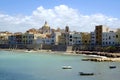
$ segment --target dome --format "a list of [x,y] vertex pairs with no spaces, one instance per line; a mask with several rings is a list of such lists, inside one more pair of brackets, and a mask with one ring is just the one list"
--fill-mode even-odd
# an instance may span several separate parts
[[45,23],[43,26],[43,28],[49,28],[49,26],[46,20]]

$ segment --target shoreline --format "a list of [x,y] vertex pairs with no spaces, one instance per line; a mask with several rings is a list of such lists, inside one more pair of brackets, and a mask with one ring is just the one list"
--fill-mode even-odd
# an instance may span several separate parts
[[112,53],[98,52],[83,51],[78,52],[80,53],[79,54],[72,51],[58,51],[44,50],[32,50],[28,51],[28,49],[0,49],[0,51],[10,51],[17,52],[32,53],[39,53],[37,54],[44,52],[50,54],[56,54],[71,55],[81,55],[90,57],[92,58],[85,58],[81,60],[83,61],[87,61],[102,62],[120,62],[120,53]]
[[94,57],[102,57],[115,58],[120,58],[120,53],[110,53],[104,52],[90,51],[58,51],[44,50],[35,50],[21,49],[1,49],[0,47],[0,52],[1,50],[4,51],[10,51],[23,52],[32,52],[30,53],[35,52],[39,52],[37,53],[41,52],[54,53],[60,53],[67,54],[80,55],[82,54],[83,55]]

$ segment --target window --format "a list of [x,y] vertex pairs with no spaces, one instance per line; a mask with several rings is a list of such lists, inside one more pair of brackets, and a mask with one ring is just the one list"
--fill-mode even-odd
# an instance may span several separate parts
[[111,42],[108,43],[111,44]]
[[72,35],[70,35],[70,38],[72,38]]
[[114,45],[114,42],[113,43]]
[[118,35],[116,35],[116,38],[118,38]]
[[72,39],[69,40],[72,41]]
[[54,42],[54,40],[51,41]]
[[111,39],[110,35],[109,38],[110,39]]
[[107,41],[106,44],[107,46]]
[[104,46],[104,41],[103,44]]

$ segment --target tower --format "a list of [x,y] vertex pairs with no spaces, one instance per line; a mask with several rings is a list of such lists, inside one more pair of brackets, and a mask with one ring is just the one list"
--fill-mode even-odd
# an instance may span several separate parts
[[65,28],[65,32],[69,32],[69,26],[66,26]]

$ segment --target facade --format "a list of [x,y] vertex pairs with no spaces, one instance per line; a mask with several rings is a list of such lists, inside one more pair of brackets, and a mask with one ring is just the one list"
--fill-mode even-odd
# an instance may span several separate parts
[[9,48],[28,48],[26,47],[32,44],[33,44],[34,39],[34,35],[33,34],[29,34],[25,33],[26,34],[14,34],[10,36],[9,35],[8,41],[9,39],[9,46],[10,44]]
[[102,33],[104,32],[108,32],[109,30],[109,28],[105,26],[101,25],[99,25],[95,27],[95,31],[96,39],[96,45],[98,46],[102,46]]
[[116,44],[116,33],[112,31],[108,32],[103,32],[102,35],[102,47],[109,46],[115,46]]
[[116,34],[116,46],[120,46],[120,29],[117,29]]
[[57,45],[59,45],[60,41],[61,32],[54,32],[53,34],[52,32],[51,39],[52,44]]
[[9,47],[9,43],[8,38],[11,34],[12,36],[12,33],[6,31],[4,32],[0,32],[0,48],[8,48]]
[[0,44],[8,44],[8,36],[12,35],[12,33],[5,31],[7,32],[0,32]]
[[[24,33],[18,32],[13,34],[8,32],[0,32],[0,47],[18,48],[39,49],[46,49],[59,50],[63,50],[68,49],[68,51],[72,49],[73,50],[77,51],[78,50],[84,50],[95,49],[97,50],[106,47],[111,46],[120,47],[120,29],[114,30],[115,29],[111,29],[103,25],[99,25],[95,26],[95,31],[90,33],[80,32],[72,32],[69,30],[69,26],[66,26],[65,29],[59,29],[61,28],[55,29],[51,29],[47,22],[45,20],[45,24],[39,29],[35,29],[33,28],[28,30]],[[54,49],[55,48],[57,49]]]
[[120,31],[119,29],[111,29],[107,27],[102,25],[99,25],[95,27],[95,31],[93,32],[91,32],[91,46],[90,44],[91,49],[95,48],[97,50],[103,47],[114,46],[119,46],[120,38],[119,39]]
[[90,40],[91,42],[90,38],[91,40],[90,33],[84,32],[82,32],[81,35],[82,40],[80,41],[82,42],[81,46],[82,44],[81,49],[84,50],[88,50],[90,45]]
[[66,34],[65,33],[61,33],[61,36],[59,36],[59,41],[60,39],[59,45],[66,45]]
[[76,45],[81,45],[82,43],[81,44],[82,41],[81,34],[77,32],[70,32],[69,35],[69,46]]
[[93,47],[96,45],[96,36],[95,32],[91,32],[90,35],[91,40],[90,41],[90,46]]

